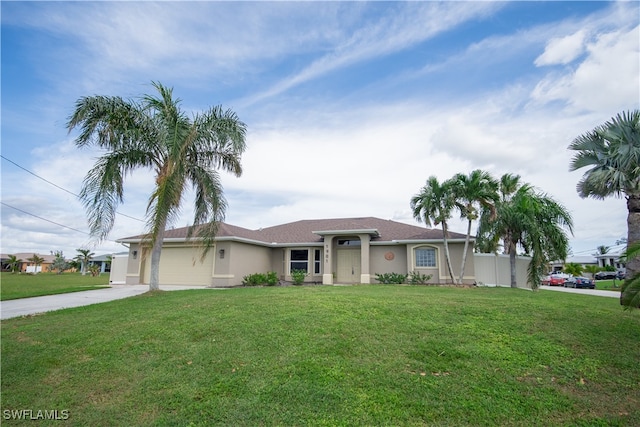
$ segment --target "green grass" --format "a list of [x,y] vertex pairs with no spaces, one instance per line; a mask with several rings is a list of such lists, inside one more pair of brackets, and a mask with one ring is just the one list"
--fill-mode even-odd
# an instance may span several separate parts
[[[2,321],[2,410],[68,410],[67,425],[91,426],[288,425],[533,426],[640,426],[640,312],[623,311],[616,299],[545,291],[534,292],[505,288],[455,288],[365,285],[349,287],[323,286],[156,292],[113,302]],[[39,425],[37,421],[3,420],[3,425]]]
[[3,272],[0,277],[1,282],[0,287],[0,300],[7,300],[65,293],[95,289],[101,288],[109,285],[109,275],[105,274],[95,277],[88,275],[83,276],[79,273],[65,273],[58,275],[54,273],[22,274],[14,274]]
[[595,283],[596,285],[596,289],[600,290],[604,290],[615,291],[619,292],[622,285],[624,281],[622,280],[596,280]]

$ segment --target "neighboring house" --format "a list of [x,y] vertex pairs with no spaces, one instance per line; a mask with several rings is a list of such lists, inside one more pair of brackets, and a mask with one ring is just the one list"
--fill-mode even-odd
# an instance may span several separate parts
[[597,266],[598,264],[597,259],[593,256],[572,256],[567,258],[564,262],[562,261],[554,261],[550,263],[551,267],[551,272],[563,271],[565,265],[571,263],[575,263],[580,265],[584,268],[590,265]]
[[[275,271],[282,280],[291,282],[291,270],[304,269],[308,274],[305,281],[325,284],[376,283],[375,273],[407,273],[413,271],[431,275],[431,283],[443,283],[451,281],[446,267],[442,231],[372,217],[358,218],[306,220],[255,230],[251,230],[220,222],[214,246],[203,259],[198,241],[186,239],[187,228],[166,230],[160,264],[160,284],[195,285],[222,287],[241,285],[245,275]],[[126,284],[150,283],[150,248],[143,243],[143,235],[118,239],[119,243],[128,244],[130,249],[126,267]],[[448,239],[452,265],[457,278],[461,264],[465,235],[451,232]],[[473,238],[468,249],[464,280],[468,284],[475,284],[473,245]]]
[[612,266],[618,271],[625,271],[625,264],[619,260],[626,249],[626,246],[621,246],[617,248],[612,248],[609,253],[603,254],[596,254],[597,264],[600,267]]
[[89,266],[96,265],[100,266],[100,273],[106,273],[110,272],[111,268],[111,254],[106,254],[97,256],[91,258],[91,261],[88,262]]
[[[34,254],[33,252],[21,252],[23,253],[9,254],[1,254],[2,262],[2,270],[7,270],[8,268],[6,264],[8,261],[10,255],[15,255],[16,258],[22,260],[19,271],[23,273],[34,273],[37,267],[31,262],[27,261],[27,258],[32,258]],[[44,260],[42,264],[38,265],[38,272],[45,271],[51,271],[51,265],[56,258],[55,256],[51,255],[47,255],[35,254]]]

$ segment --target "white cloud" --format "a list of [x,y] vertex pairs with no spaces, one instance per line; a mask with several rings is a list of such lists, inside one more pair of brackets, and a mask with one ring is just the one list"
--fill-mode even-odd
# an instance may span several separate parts
[[587,57],[573,70],[551,73],[536,86],[531,95],[536,102],[547,103],[554,101],[564,101],[576,111],[594,111],[612,114],[621,109],[638,105],[640,90],[640,25],[631,29],[599,34],[594,41],[586,45]]
[[548,43],[543,54],[538,57],[534,62],[536,66],[552,65],[557,64],[566,64],[571,62],[584,52],[584,48],[585,30],[580,30],[572,34],[564,37],[551,39]]

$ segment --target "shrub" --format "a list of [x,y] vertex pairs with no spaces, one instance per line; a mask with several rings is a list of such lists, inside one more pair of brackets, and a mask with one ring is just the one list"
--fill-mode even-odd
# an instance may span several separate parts
[[265,274],[259,273],[255,273],[243,277],[242,284],[246,286],[255,286],[264,284],[267,280],[267,276]]
[[307,273],[305,270],[295,269],[291,271],[291,275],[292,279],[294,285],[301,285],[306,277]]
[[273,271],[270,271],[266,274],[265,283],[268,286],[274,286],[279,283],[279,279],[277,273]]
[[377,281],[383,284],[402,284],[406,282],[408,275],[401,274],[397,273],[386,273],[380,274],[376,273],[375,275]]
[[416,271],[412,271],[411,273],[410,271],[408,278],[408,282],[411,284],[415,284],[424,285],[428,284],[428,281],[432,278],[432,274],[426,275]]

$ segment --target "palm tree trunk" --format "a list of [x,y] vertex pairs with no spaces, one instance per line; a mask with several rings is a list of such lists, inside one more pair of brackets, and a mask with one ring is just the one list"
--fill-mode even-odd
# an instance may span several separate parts
[[165,220],[157,234],[153,243],[151,257],[150,276],[149,291],[159,290],[159,274],[160,258],[165,230],[164,230],[166,222]]
[[510,270],[510,284],[512,288],[517,288],[516,273],[516,249],[514,244],[510,242],[509,247]]
[[466,262],[467,253],[470,239],[470,235],[472,222],[470,219],[468,222],[468,227],[465,242],[464,249],[462,257],[462,261],[459,280],[460,284],[462,284],[463,280]]
[[445,222],[442,223],[443,231],[443,240],[445,251],[445,255],[448,271],[453,284],[456,284],[456,280],[453,273],[453,269],[452,269],[450,256],[447,237],[448,233],[448,231],[447,226]]
[[[627,206],[628,210],[627,225],[628,229],[627,246],[628,247],[635,243],[640,241],[640,194],[627,194]],[[640,273],[640,256],[636,256],[627,261],[625,266],[626,270],[626,279],[631,279]],[[627,291],[620,294],[620,303],[624,305],[623,303],[628,298]]]

